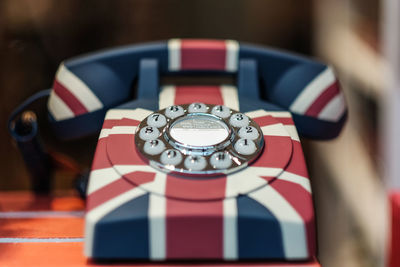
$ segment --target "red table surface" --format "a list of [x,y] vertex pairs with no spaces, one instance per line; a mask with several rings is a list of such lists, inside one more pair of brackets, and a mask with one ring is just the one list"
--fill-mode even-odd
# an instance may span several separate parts
[[87,259],[83,254],[83,248],[84,202],[71,192],[65,192],[53,197],[38,197],[28,192],[0,192],[0,266],[4,267],[19,266],[113,266],[215,266],[223,267],[228,266],[250,266],[283,267],[320,267],[316,261],[312,263],[230,263],[197,263],[193,264],[187,263],[118,263],[114,264],[110,263],[105,264],[95,263]]

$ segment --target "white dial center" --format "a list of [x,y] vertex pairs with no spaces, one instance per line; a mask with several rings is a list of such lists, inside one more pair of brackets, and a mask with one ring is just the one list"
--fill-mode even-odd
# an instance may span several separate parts
[[183,118],[177,121],[171,126],[170,131],[170,135],[177,141],[183,144],[193,146],[209,146],[217,144],[223,141],[228,137],[229,133],[229,129],[227,125],[223,122],[213,117],[205,115],[191,115]]

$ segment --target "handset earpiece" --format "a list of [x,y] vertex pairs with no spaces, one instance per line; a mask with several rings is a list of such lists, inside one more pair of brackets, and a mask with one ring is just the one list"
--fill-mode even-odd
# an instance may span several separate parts
[[268,92],[269,99],[273,102],[287,109],[292,113],[295,123],[300,134],[306,137],[317,139],[329,139],[337,137],[341,130],[347,117],[347,111],[345,99],[340,87],[339,83],[331,67],[315,62],[307,62],[290,67],[279,79],[273,88]]

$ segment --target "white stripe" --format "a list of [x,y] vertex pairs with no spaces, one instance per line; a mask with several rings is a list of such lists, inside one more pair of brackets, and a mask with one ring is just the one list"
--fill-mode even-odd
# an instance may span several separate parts
[[278,178],[279,180],[283,180],[295,183],[301,186],[307,191],[310,193],[312,192],[310,182],[311,181],[307,178],[290,172],[284,171]]
[[252,112],[246,112],[245,114],[251,118],[256,118],[266,116],[270,116],[278,118],[290,118],[292,117],[290,112],[280,111],[267,111],[263,110],[259,109],[261,110],[250,111]]
[[246,169],[249,169],[251,173],[252,173],[256,176],[266,176],[268,177],[277,176],[277,172],[279,174],[284,170],[281,168],[263,167],[255,167],[251,166]]
[[293,125],[284,125],[284,126],[286,130],[289,134],[290,135],[292,140],[300,142],[300,140],[296,127]]
[[137,130],[137,126],[114,126],[113,128],[109,129],[102,129],[99,135],[99,138],[97,139],[105,138],[112,134],[131,134],[131,135],[135,134],[136,130]]
[[265,186],[251,193],[248,196],[254,199],[268,209],[279,221],[281,227],[282,233],[283,245],[286,259],[303,259],[308,257],[307,246],[307,242],[304,223],[301,217],[293,207],[289,204],[285,198],[280,195],[277,191],[270,186]]
[[148,165],[114,165],[113,167],[122,175],[123,175],[136,171],[147,172],[151,172],[153,173],[158,171]]
[[163,86],[161,91],[159,95],[159,109],[163,109],[173,105],[175,104],[175,100],[176,88],[175,86]]
[[119,120],[125,118],[140,121],[142,120],[154,112],[149,110],[140,108],[135,108],[137,109],[113,109],[109,110],[106,114],[105,119],[115,120]]
[[238,61],[239,43],[236,41],[232,40],[228,40],[224,43],[226,43],[226,62],[225,66],[226,66],[225,70],[230,72],[234,72],[237,71]]
[[172,39],[168,41],[168,58],[169,62],[168,63],[169,71],[177,71],[181,69],[181,43],[180,39]]
[[56,80],[65,87],[68,91],[72,93],[88,111],[92,111],[100,109],[104,106],[101,102],[88,86],[80,79],[76,75],[71,72],[62,64],[61,64],[58,71],[56,75]]
[[135,134],[137,127],[138,126],[114,126],[113,128],[109,129],[102,129],[99,136],[99,139],[107,137],[111,134]]
[[115,134],[127,134],[134,135],[136,131],[137,127],[138,126],[114,126],[108,134],[110,135]]
[[47,106],[50,113],[56,121],[72,118],[75,116],[71,109],[67,106],[61,98],[52,90],[49,99]]
[[319,119],[322,119],[330,121],[338,121],[346,111],[346,105],[345,101],[344,96],[341,92],[340,94],[334,97],[321,111],[318,116]]
[[157,171],[153,169],[153,173],[155,173],[155,177],[153,182],[146,183],[141,185],[141,187],[150,192],[153,192],[164,196],[165,194],[166,183],[167,179],[166,176],[167,174],[163,172]]
[[117,171],[119,174],[123,175],[136,171],[155,173],[155,177],[153,181],[151,182],[145,183],[140,185],[140,187],[149,192],[151,192],[156,193],[161,195],[165,195],[166,179],[166,173],[159,171],[156,170],[152,167],[148,165],[114,165],[114,167]]
[[296,98],[294,102],[290,105],[290,111],[301,114],[304,114],[307,110],[314,102],[331,84],[335,82],[335,76],[331,68],[328,67],[310,82]]
[[108,137],[110,132],[111,132],[112,129],[102,129],[99,136],[99,139],[103,138]]
[[223,201],[223,214],[224,222],[223,220],[224,226],[223,226],[224,258],[226,260],[234,260],[238,259],[238,240],[237,217],[237,198],[229,198],[224,200]]
[[93,249],[94,230],[97,223],[100,219],[110,212],[127,202],[131,200],[146,194],[146,192],[139,187],[136,187],[124,193],[123,193],[112,199],[98,206],[92,210],[86,213],[85,222],[85,248],[84,246],[85,255],[89,257],[92,255]]
[[237,88],[235,86],[231,86],[225,85],[224,86],[220,86],[221,93],[224,104],[226,106],[230,108],[235,110],[239,110],[239,101],[237,92]]
[[267,184],[267,181],[260,176],[274,177],[278,176],[283,170],[280,168],[258,167],[247,167],[241,171],[231,174],[227,178],[225,193],[225,197],[234,197],[240,194],[246,194],[251,191],[263,186]]
[[77,242],[83,242],[83,238],[0,238],[0,243],[58,243]]
[[[299,141],[300,143],[300,139],[296,128],[294,125],[289,125],[280,123],[280,124],[277,124],[260,127],[265,135],[270,135],[275,136],[273,135],[282,136],[290,136],[292,140]],[[271,116],[277,118],[291,118],[291,114],[288,112],[269,112],[262,110],[258,110],[254,111],[245,113],[249,117],[254,119],[255,118],[267,116]],[[282,131],[279,130],[279,125],[281,124],[283,125],[287,133],[287,134]]]
[[11,212],[0,212],[0,218],[5,218],[9,219],[16,218],[20,219],[27,218],[62,218],[79,217],[83,217],[84,215],[84,211],[21,211],[15,212],[9,211]]
[[276,124],[269,125],[261,127],[261,129],[264,135],[269,136],[283,136],[290,137],[289,133],[285,130],[284,126],[280,123],[276,123]]
[[115,169],[111,167],[109,168],[100,169],[96,170],[92,170],[90,174],[88,187],[87,191],[87,195],[88,195],[96,191],[113,182],[121,178],[121,175],[114,170]]
[[148,216],[149,220],[149,227],[150,255],[151,260],[164,260],[166,257],[166,204],[166,197],[154,194],[150,194],[149,205],[149,212]]

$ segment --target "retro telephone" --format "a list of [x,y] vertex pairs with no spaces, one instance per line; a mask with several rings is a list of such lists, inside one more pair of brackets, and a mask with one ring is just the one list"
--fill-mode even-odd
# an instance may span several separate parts
[[[297,131],[303,136],[315,139],[328,139],[336,137],[344,125],[347,115],[345,100],[332,69],[326,65],[302,57],[229,40],[195,40],[173,39],[165,42],[130,46],[68,60],[59,67],[48,102],[49,115],[52,126],[59,137],[70,139],[94,133],[101,129],[89,179],[85,231],[85,254],[92,259],[173,260],[248,260],[291,261],[294,267],[298,261],[315,263],[316,253],[315,226],[310,184]],[[236,85],[207,84],[191,85],[160,84],[160,76],[193,75],[200,79],[204,76],[229,75],[235,78]],[[132,85],[136,81],[137,87],[132,97]]]

